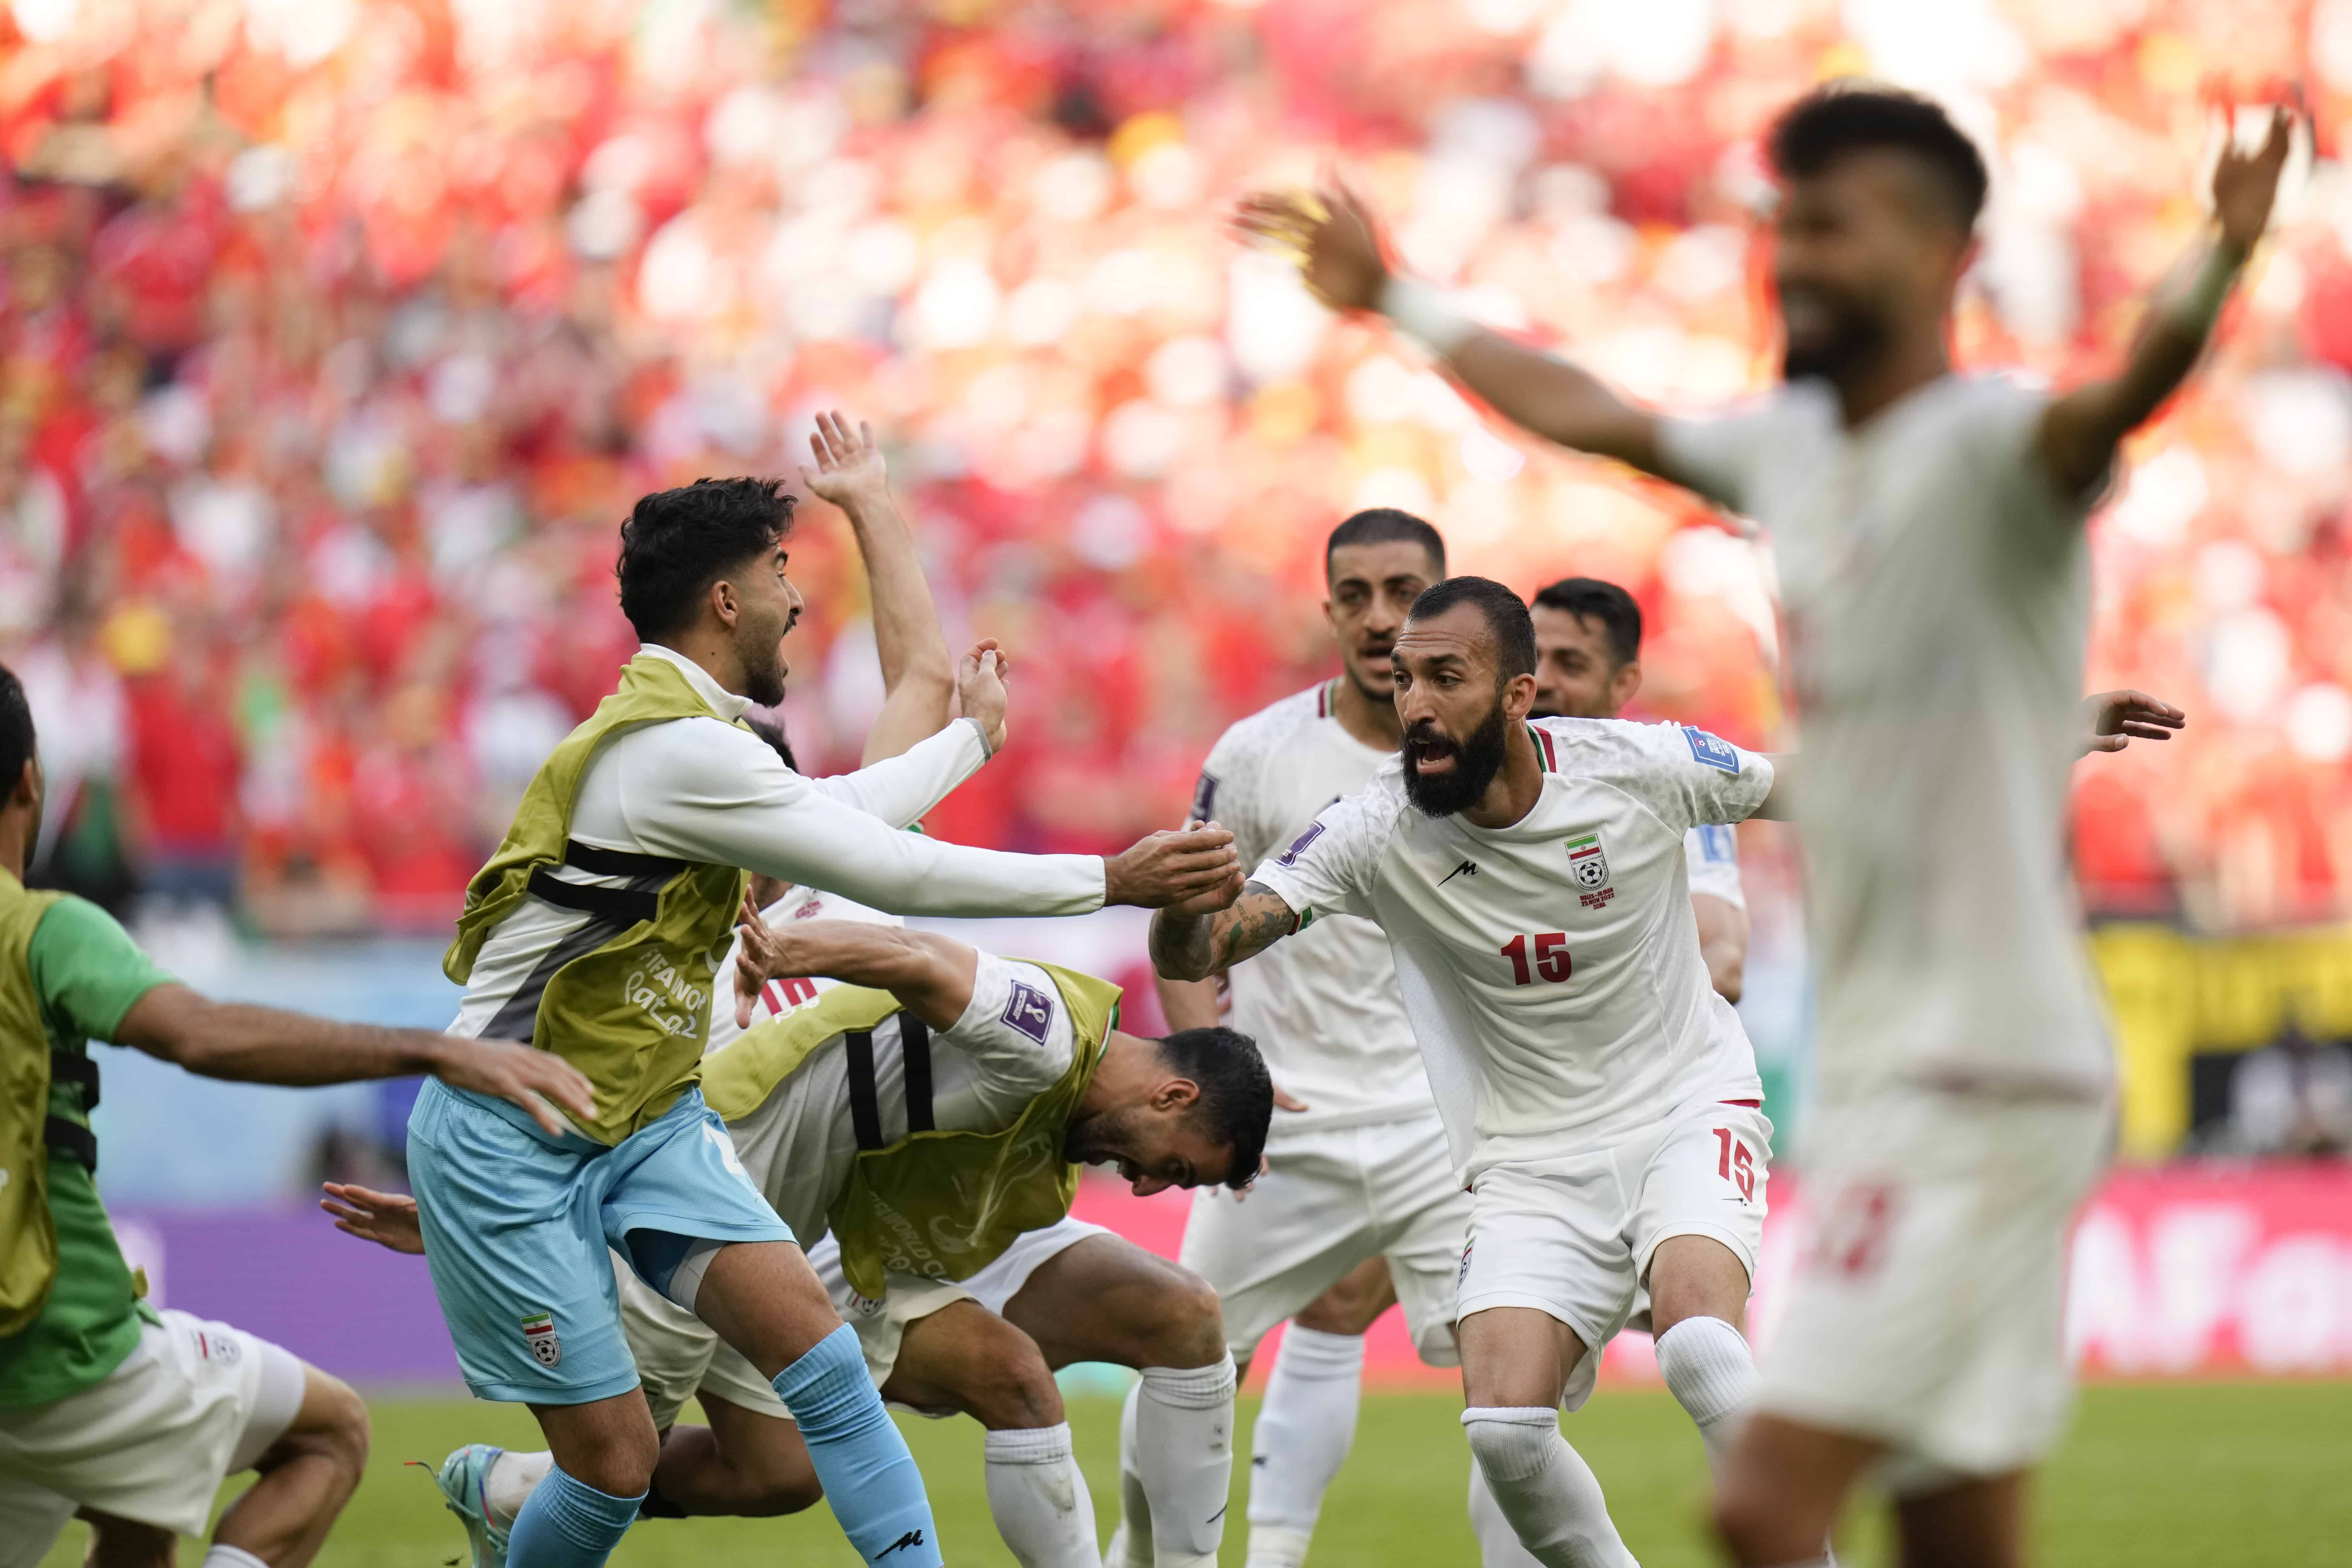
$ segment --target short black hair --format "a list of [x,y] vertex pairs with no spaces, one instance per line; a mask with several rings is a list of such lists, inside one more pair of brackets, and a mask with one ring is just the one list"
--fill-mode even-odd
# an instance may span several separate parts
[[18,678],[5,666],[0,666],[0,801],[4,801],[14,790],[27,761],[37,756],[37,734],[28,700]]
[[704,478],[689,485],[646,495],[621,528],[621,549],[616,565],[621,608],[642,641],[656,641],[682,628],[691,619],[693,604],[719,576],[774,546],[792,527],[794,501],[780,479]]
[[1634,598],[1617,584],[1587,577],[1564,578],[1539,589],[1531,604],[1563,612],[1580,618],[1599,620],[1604,627],[1612,656],[1620,668],[1637,659],[1643,635],[1643,617]]
[[1402,542],[1419,544],[1432,560],[1441,579],[1446,569],[1446,553],[1443,538],[1433,525],[1420,518],[1395,508],[1373,508],[1354,512],[1334,528],[1326,542],[1326,580],[1330,578],[1332,554],[1339,547]]
[[781,727],[769,720],[757,717],[747,717],[745,722],[751,731],[775,752],[786,767],[796,773],[800,771],[793,752]]
[[1273,1089],[1270,1075],[1252,1037],[1221,1026],[1181,1030],[1163,1037],[1155,1043],[1167,1067],[1197,1085],[1201,1093],[1192,1114],[1213,1138],[1232,1150],[1225,1185],[1241,1189],[1255,1180],[1262,1163],[1273,1108]]
[[1411,606],[1408,620],[1427,620],[1465,603],[1480,610],[1495,639],[1498,667],[1498,684],[1519,675],[1533,675],[1537,663],[1533,626],[1528,608],[1513,592],[1501,584],[1477,575],[1449,577],[1423,591]]
[[1827,83],[1795,101],[1777,120],[1769,137],[1769,167],[1785,181],[1819,174],[1842,156],[1862,150],[1889,149],[1908,153],[1926,162],[1946,189],[1952,212],[1963,231],[1972,231],[1984,205],[1990,184],[1986,165],[1977,147],[1937,103],[1920,95],[1880,85],[1848,81]]

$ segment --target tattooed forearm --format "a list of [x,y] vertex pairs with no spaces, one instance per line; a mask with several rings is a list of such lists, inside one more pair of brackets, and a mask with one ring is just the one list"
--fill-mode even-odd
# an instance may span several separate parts
[[1251,881],[1233,907],[1206,915],[1184,915],[1165,908],[1155,914],[1150,931],[1150,950],[1156,971],[1170,979],[1202,980],[1257,953],[1297,929],[1297,918],[1282,897],[1262,883]]

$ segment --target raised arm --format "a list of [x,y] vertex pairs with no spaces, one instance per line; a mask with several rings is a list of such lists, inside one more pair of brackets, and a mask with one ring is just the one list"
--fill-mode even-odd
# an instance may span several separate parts
[[[873,762],[852,773],[808,779],[811,786],[827,797],[901,828],[920,818],[1002,748],[1005,736],[1008,700],[1003,681],[1004,667],[994,639],[984,639],[963,657],[957,673],[963,717],[908,743],[898,753]],[[911,728],[902,713],[900,729]]]
[[910,529],[896,506],[889,489],[885,459],[869,425],[860,422],[854,433],[842,413],[819,414],[811,442],[815,465],[799,470],[808,490],[844,510],[866,570],[870,587],[872,624],[887,700],[869,729],[861,760],[866,766],[899,754],[948,724],[956,687],[954,666]]
[[737,959],[737,1021],[748,1028],[761,988],[771,979],[820,976],[889,993],[935,1030],[953,1027],[971,1003],[977,963],[976,949],[937,933],[861,921],[822,920],[769,927],[747,896],[739,925],[743,939]]
[[1263,882],[1251,880],[1243,888],[1240,898],[1223,909],[1199,909],[1197,900],[1168,906],[1155,912],[1150,933],[1150,952],[1158,974],[1177,981],[1202,981],[1263,951],[1298,930],[1299,921],[1288,902]]
[[1309,289],[1335,310],[1380,312],[1436,353],[1460,381],[1506,418],[1534,434],[1575,450],[1623,462],[1645,472],[1665,478],[1655,416],[1632,405],[1586,370],[1531,349],[1475,324],[1428,285],[1393,271],[1375,220],[1362,200],[1336,179],[1310,198],[1294,194],[1258,194],[1245,198],[1235,222],[1246,235],[1296,255]]
[[2274,110],[2266,141],[2251,154],[2225,143],[2212,178],[2215,228],[2185,260],[2153,302],[2120,374],[2080,387],[2050,404],[2037,435],[2037,449],[2057,482],[2071,494],[2084,491],[2106,476],[2122,438],[2157,411],[2195,366],[2253,247],[2268,223],[2279,178],[2292,142],[2295,115],[2283,108]]

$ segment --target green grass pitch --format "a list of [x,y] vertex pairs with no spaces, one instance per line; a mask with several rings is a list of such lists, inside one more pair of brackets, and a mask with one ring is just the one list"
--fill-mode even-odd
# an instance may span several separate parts
[[[2048,1470],[2036,1504],[2037,1562],[2071,1568],[2209,1568],[2216,1563],[2291,1568],[2352,1563],[2352,1383],[2107,1386],[2087,1390],[2072,1438]],[[1476,1563],[1463,1502],[1468,1455],[1457,1426],[1458,1401],[1442,1394],[1368,1394],[1356,1446],[1325,1507],[1312,1561],[1330,1568],[1412,1568]],[[401,1468],[405,1458],[436,1459],[462,1439],[536,1445],[520,1409],[438,1398],[374,1400],[375,1452],[368,1478],[318,1561],[325,1568],[439,1568],[462,1553],[462,1535],[423,1472]],[[1696,1568],[1714,1562],[1697,1524],[1706,1484],[1702,1452],[1687,1420],[1663,1392],[1604,1392],[1568,1422],[1569,1434],[1600,1475],[1625,1539],[1645,1568]],[[611,1561],[620,1568],[853,1568],[856,1562],[822,1510],[789,1520],[657,1521],[635,1529]],[[927,1477],[950,1562],[960,1568],[1008,1568],[1013,1562],[990,1525],[982,1481],[980,1429],[970,1421],[902,1421]],[[1116,1508],[1116,1405],[1099,1397],[1072,1400],[1072,1419],[1106,1537]],[[1842,1544],[1849,1563],[1882,1562],[1874,1522],[1864,1518]],[[1223,1562],[1243,1563],[1245,1463],[1237,1485]],[[81,1561],[82,1530],[74,1526],[42,1568],[71,1568]]]

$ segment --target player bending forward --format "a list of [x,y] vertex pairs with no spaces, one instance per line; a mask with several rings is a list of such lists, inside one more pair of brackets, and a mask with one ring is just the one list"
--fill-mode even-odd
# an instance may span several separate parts
[[[1431,1364],[1456,1364],[1451,1331],[1454,1277],[1468,1213],[1381,932],[1364,921],[1340,916],[1230,972],[1234,1026],[1258,1041],[1283,1096],[1269,1140],[1266,1173],[1244,1194],[1204,1189],[1193,1200],[1181,1258],[1217,1289],[1234,1356],[1243,1370],[1267,1331],[1292,1317],[1254,1430],[1248,1559],[1251,1568],[1296,1568],[1304,1561],[1323,1497],[1345,1458],[1356,1427],[1365,1329],[1400,1297],[1414,1344]],[[1395,753],[1401,731],[1391,689],[1391,648],[1415,596],[1445,575],[1444,541],[1426,521],[1392,510],[1351,515],[1332,531],[1326,546],[1327,608],[1343,673],[1237,722],[1220,738],[1203,763],[1192,815],[1226,823],[1248,864],[1294,839],[1333,800],[1360,791]],[[1216,984],[1160,979],[1158,986],[1171,1026],[1215,1024]],[[1158,1515],[1129,1501],[1109,1557],[1116,1568],[1151,1563]]]
[[553,1131],[562,1124],[553,1106],[589,1115],[589,1084],[573,1068],[515,1045],[337,1023],[270,1008],[209,1002],[158,970],[110,916],[80,899],[24,889],[21,881],[43,810],[44,784],[31,715],[15,674],[0,671],[0,1568],[29,1568],[42,1560],[72,1517],[93,1523],[92,1563],[171,1563],[177,1534],[201,1535],[225,1476],[251,1468],[260,1476],[220,1517],[205,1568],[300,1568],[313,1557],[361,1478],[369,1443],[366,1411],[350,1387],[278,1347],[228,1325],[146,1306],[143,1282],[125,1262],[93,1181],[99,1149],[88,1115],[100,1095],[91,1040],[128,1046],[210,1078],[304,1086],[425,1073]]
[[1484,1480],[1523,1545],[1545,1564],[1630,1563],[1591,1470],[1559,1435],[1559,1406],[1580,1407],[1592,1387],[1600,1350],[1626,1321],[1645,1279],[1668,1383],[1707,1435],[1755,1375],[1740,1324],[1759,1244],[1770,1135],[1750,1048],[1730,1006],[1710,988],[1687,902],[1684,837],[1693,826],[1756,815],[1772,791],[1773,763],[1692,728],[1528,717],[1536,694],[1534,638],[1527,607],[1498,583],[1458,576],[1421,595],[1392,650],[1403,746],[1368,788],[1329,806],[1280,856],[1259,866],[1237,904],[1209,916],[1165,910],[1152,921],[1152,956],[1163,973],[1196,980],[1250,957],[1338,912],[1381,927],[1472,1206],[1456,1303],[1469,1441]]
[[[950,939],[862,920],[820,919],[770,928],[749,920],[746,967],[760,986],[815,977],[842,982],[709,1058],[704,1083],[748,1174],[799,1237],[826,1238],[811,1252],[885,1397],[927,1411],[965,1409],[987,1425],[988,1493],[1000,1530],[1024,1568],[1076,1568],[1099,1563],[1093,1510],[1050,1369],[1081,1359],[1136,1365],[1154,1394],[1144,1439],[1155,1518],[1171,1521],[1169,1554],[1213,1553],[1228,1486],[1234,1374],[1213,1300],[1195,1278],[1107,1232],[1066,1218],[1077,1163],[1114,1163],[1142,1194],[1255,1174],[1273,1096],[1254,1045],[1229,1028],[1191,1029],[1152,1041],[1113,1029],[1118,988],[1087,975],[990,956]],[[690,1313],[624,1274],[622,1312],[656,1426],[669,1432],[645,1510],[649,1514],[772,1514],[808,1507],[819,1491],[805,1447],[769,1381]],[[498,1562],[510,1520],[548,1471],[543,1458],[476,1447],[453,1456],[443,1483],[475,1536],[478,1562]],[[338,1188],[343,1227],[405,1251],[421,1247],[404,1199]],[[672,1427],[686,1397],[699,1392],[713,1427]]]
[[2105,1163],[2113,1067],[2061,854],[2065,780],[2089,613],[2085,515],[2111,472],[2120,440],[2159,408],[2194,366],[2268,217],[2294,128],[2278,110],[2258,152],[2224,147],[2212,177],[2213,231],[2152,308],[2120,374],[2055,396],[2005,378],[1956,374],[1946,347],[1989,181],[1979,153],[1933,102],[1889,89],[1833,86],[1798,100],[1772,130],[1769,155],[1781,183],[1773,275],[1785,335],[1784,387],[1727,418],[1667,420],[1632,405],[1583,370],[1476,328],[1429,288],[1391,274],[1367,213],[1347,192],[1328,193],[1321,211],[1286,196],[1253,199],[1243,225],[1298,252],[1309,283],[1339,308],[1380,310],[1430,346],[1473,392],[1532,433],[1685,485],[1769,529],[1779,563],[1806,773],[1798,799],[1819,990],[1818,1235],[1797,1273],[1764,1389],[1717,1497],[1717,1522],[1735,1556],[1753,1568],[1812,1562],[1846,1492],[1883,1458],[1908,1555],[1959,1564],[2017,1562],[2022,1479],[2063,1430],[2071,1388],[2060,1325],[2064,1225]]
[[[472,884],[445,968],[468,989],[453,1033],[530,1041],[581,1067],[596,1088],[594,1111],[554,1138],[479,1098],[428,1086],[410,1120],[409,1159],[435,1285],[469,1385],[478,1396],[530,1404],[556,1462],[517,1518],[509,1549],[517,1568],[596,1568],[638,1513],[660,1450],[623,1331],[608,1251],[742,1352],[800,1416],[800,1432],[847,1538],[869,1562],[887,1552],[895,1568],[937,1565],[940,1550],[919,1473],[867,1378],[857,1344],[786,1227],[744,1175],[697,1084],[718,969],[743,896],[743,869],[838,891],[894,912],[1059,914],[1223,892],[1234,877],[1225,834],[1158,835],[1115,858],[1018,857],[937,843],[903,831],[1002,745],[1004,700],[992,644],[966,656],[960,682],[965,717],[892,760],[835,780],[802,778],[738,721],[754,701],[772,707],[783,695],[782,644],[802,605],[783,569],[792,501],[769,482],[730,479],[646,496],[623,529],[619,574],[622,607],[646,642],[611,697],[552,753],[526,793],[504,844]],[[819,433],[820,447],[851,439],[837,418]]]

